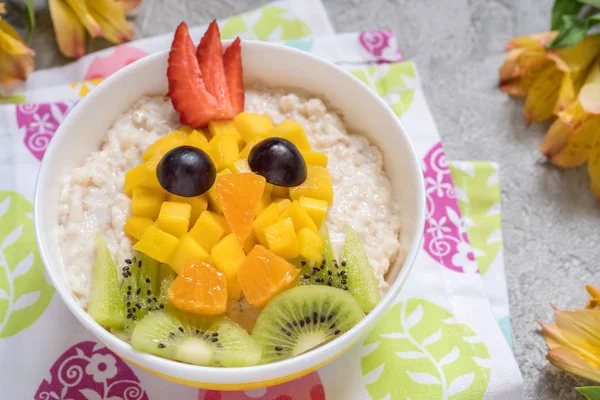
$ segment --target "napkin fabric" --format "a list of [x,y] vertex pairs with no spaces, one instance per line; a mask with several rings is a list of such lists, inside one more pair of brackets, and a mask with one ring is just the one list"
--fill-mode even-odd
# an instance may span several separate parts
[[[522,379],[509,347],[510,329],[502,250],[498,166],[487,162],[447,162],[437,129],[424,96],[415,64],[402,61],[393,31],[378,31],[335,35],[320,0],[289,0],[272,3],[259,9],[220,22],[223,37],[241,36],[246,39],[278,41],[328,59],[347,69],[377,92],[400,118],[422,158],[427,197],[427,216],[423,246],[412,272],[396,302],[367,337],[339,359],[319,370],[295,381],[269,388],[243,392],[217,392],[193,389],[164,381],[124,362],[99,343],[72,316],[47,281],[35,243],[31,213],[35,177],[48,142],[69,110],[105,77],[137,59],[170,46],[171,34],[139,40],[86,56],[71,65],[33,73],[22,89],[24,104],[0,106],[0,355],[0,399],[179,399],[219,400],[254,399],[302,400],[371,399],[522,399]],[[194,27],[191,34],[198,41],[206,27]]]

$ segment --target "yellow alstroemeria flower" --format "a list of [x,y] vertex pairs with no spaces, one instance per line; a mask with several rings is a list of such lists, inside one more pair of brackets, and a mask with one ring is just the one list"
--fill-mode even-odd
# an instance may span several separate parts
[[[32,71],[34,62],[34,51],[25,44],[13,27],[8,24],[5,20],[0,17],[0,84],[11,84],[16,82],[25,80]],[[3,3],[0,3],[0,14],[4,14],[6,11]]]
[[[600,382],[600,310],[592,308],[569,311],[555,309],[555,322],[550,324],[542,324],[542,333],[549,348],[549,352],[546,358],[555,366],[569,373],[598,382]],[[600,295],[599,291],[588,285],[588,290],[592,296]]]
[[116,44],[131,40],[134,34],[133,29],[126,20],[125,13],[134,9],[140,4],[141,0],[49,0],[49,8],[55,31],[56,38],[61,52],[67,57],[76,58],[85,55],[86,31],[93,37],[104,37],[111,42]]
[[586,72],[600,50],[600,34],[588,36],[576,45],[570,48],[557,50],[549,50],[544,47],[556,36],[556,32],[548,32],[541,34],[521,37],[513,39],[506,48],[509,52],[504,63],[499,72],[500,88],[507,93],[518,96],[526,96],[524,114],[529,122],[541,121],[550,118],[556,113],[568,107],[576,99],[576,95],[584,81]]

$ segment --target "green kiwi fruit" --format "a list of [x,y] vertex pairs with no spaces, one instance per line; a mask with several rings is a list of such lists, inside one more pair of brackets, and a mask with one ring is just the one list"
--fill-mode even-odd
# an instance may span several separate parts
[[239,367],[256,365],[262,356],[260,348],[246,331],[225,317],[202,316],[184,312],[168,307],[164,310],[150,313],[135,325],[132,335],[131,344],[135,349],[170,359],[195,365],[206,366]]
[[369,312],[378,304],[381,299],[378,283],[363,246],[360,237],[357,232],[350,228],[346,229],[344,250],[342,261],[335,260],[326,224],[321,227],[320,234],[325,240],[325,249],[321,263],[314,263],[303,259],[300,263],[301,271],[299,275],[299,283],[303,285],[324,285],[345,290],[352,294],[365,313]]
[[261,347],[262,351],[261,363],[265,364],[286,359],[298,355],[323,344],[347,331],[355,325],[364,317],[364,313],[353,296],[344,290],[322,285],[306,285],[293,288],[283,292],[274,297],[261,312],[252,331],[252,336]]

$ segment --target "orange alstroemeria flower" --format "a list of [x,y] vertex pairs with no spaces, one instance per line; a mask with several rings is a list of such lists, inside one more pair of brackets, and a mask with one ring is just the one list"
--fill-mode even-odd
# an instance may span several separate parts
[[[13,27],[0,17],[0,84],[8,85],[17,82],[25,80],[32,71],[34,62],[34,51],[28,47],[20,37]],[[6,11],[3,3],[0,3],[0,15],[4,14]]]

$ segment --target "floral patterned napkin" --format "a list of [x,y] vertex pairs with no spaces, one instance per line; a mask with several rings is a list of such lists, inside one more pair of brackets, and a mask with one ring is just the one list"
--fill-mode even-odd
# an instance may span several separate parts
[[[415,267],[395,305],[386,314],[367,338],[338,360],[305,377],[283,385],[246,392],[218,392],[193,389],[161,380],[121,360],[90,335],[71,315],[46,279],[34,239],[31,202],[36,174],[49,141],[68,111],[105,77],[141,57],[170,47],[170,35],[143,39],[89,55],[68,66],[35,72],[21,90],[23,104],[0,106],[0,352],[4,357],[0,369],[0,399],[160,399],[197,400],[275,399],[279,400],[368,399],[522,399],[522,379],[497,321],[510,339],[500,220],[500,197],[497,166],[490,163],[460,162],[448,163],[432,116],[427,105],[416,68],[412,62],[403,62],[393,32],[380,31],[335,35],[320,0],[284,0],[220,22],[225,37],[238,35],[250,39],[278,41],[324,57],[348,69],[385,99],[404,124],[422,158],[427,190],[427,218],[423,247]],[[206,27],[195,27],[191,33],[198,39]]]

